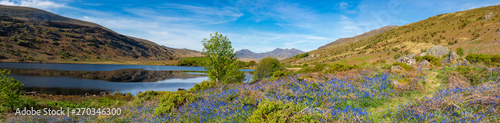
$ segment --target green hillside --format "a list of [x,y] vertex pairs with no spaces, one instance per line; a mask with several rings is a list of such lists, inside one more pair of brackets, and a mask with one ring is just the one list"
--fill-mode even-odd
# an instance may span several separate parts
[[309,57],[300,58],[292,57],[283,61],[293,64],[302,64],[306,63],[313,64],[338,62],[345,63],[358,64],[364,62],[371,62],[382,59],[385,60],[391,60],[395,55],[409,53],[414,53],[418,54],[427,49],[435,45],[443,45],[454,51],[457,48],[463,48],[465,51],[465,55],[473,53],[480,53],[491,54],[500,53],[500,24],[500,19],[499,15],[500,9],[500,5],[492,6],[451,13],[443,14],[431,17],[427,19],[413,23],[397,27],[386,32],[368,37],[355,42],[344,43],[315,50],[308,52]]

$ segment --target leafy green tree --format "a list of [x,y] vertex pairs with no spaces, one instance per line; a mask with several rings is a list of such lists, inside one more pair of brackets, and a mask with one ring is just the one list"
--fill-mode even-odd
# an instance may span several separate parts
[[248,62],[248,66],[253,66],[257,63],[253,60],[252,60]]
[[204,38],[202,42],[204,47],[203,53],[208,59],[203,66],[208,72],[209,79],[217,83],[233,83],[240,82],[244,79],[244,75],[242,71],[239,71],[240,67],[235,64],[237,60],[236,54],[235,54],[230,41],[227,37],[222,35],[215,31],[215,34],[211,34],[209,39]]
[[2,70],[4,71],[0,71],[0,104],[2,104],[2,106],[10,107],[11,111],[14,111],[14,107],[18,105],[21,102],[20,97],[21,92],[22,94],[23,84],[21,83],[17,80],[11,77],[7,77],[10,73],[10,71]]
[[279,70],[283,70],[284,68],[281,64],[277,58],[265,57],[267,58],[264,58],[258,63],[256,68],[254,72],[254,74],[252,79],[253,81],[257,81],[263,78],[268,77],[274,74],[272,73]]

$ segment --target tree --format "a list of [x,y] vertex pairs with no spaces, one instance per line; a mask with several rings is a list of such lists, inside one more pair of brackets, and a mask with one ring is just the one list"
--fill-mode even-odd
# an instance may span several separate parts
[[8,72],[5,70],[1,71],[0,72],[0,102],[2,105],[3,106],[10,107],[12,112],[13,110],[14,112],[14,107],[20,103],[20,98],[19,98],[23,88],[23,84],[21,83],[17,80],[11,77],[7,77],[10,73],[10,71]]
[[233,83],[240,82],[244,79],[244,75],[242,71],[239,71],[240,67],[235,64],[237,60],[236,54],[235,54],[230,41],[227,37],[222,35],[216,32],[212,35],[211,33],[209,41],[206,37],[202,42],[204,47],[203,53],[208,59],[203,66],[208,72],[209,79],[218,83]]
[[257,63],[253,60],[250,60],[248,63],[248,66],[253,66]]
[[253,81],[257,81],[263,78],[268,77],[274,74],[273,73],[273,72],[281,70],[285,69],[284,68],[281,64],[277,58],[265,57],[267,58],[264,58],[258,63],[256,68],[254,72],[253,78],[252,79]]

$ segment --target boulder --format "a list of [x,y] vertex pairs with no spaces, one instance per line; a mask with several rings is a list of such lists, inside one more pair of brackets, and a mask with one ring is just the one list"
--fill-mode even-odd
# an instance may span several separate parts
[[453,51],[449,53],[445,58],[445,62],[448,63],[454,63],[458,60],[459,56],[454,52]]
[[424,59],[420,60],[418,63],[418,67],[421,68],[426,68],[430,67],[430,62],[428,60]]
[[428,54],[424,52],[422,54],[421,52],[419,56],[422,57]]
[[405,70],[401,67],[396,65],[391,67],[391,72],[396,73],[404,71]]
[[109,92],[100,92],[100,96],[102,97],[110,95],[109,94]]
[[448,54],[449,52],[448,48],[445,47],[441,45],[436,45],[430,48],[426,51],[426,54],[440,58],[444,55]]
[[397,61],[397,62],[404,63],[408,65],[410,65],[414,63],[415,63],[415,59],[413,59],[406,57],[400,57]]
[[411,59],[415,59],[416,55],[413,53],[410,54],[406,56]]

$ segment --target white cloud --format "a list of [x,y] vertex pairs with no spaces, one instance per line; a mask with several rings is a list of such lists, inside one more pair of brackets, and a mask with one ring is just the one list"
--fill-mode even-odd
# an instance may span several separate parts
[[41,0],[2,0],[1,2],[0,0],[0,4],[4,5],[17,6],[21,6],[32,7],[42,9],[52,9],[65,8],[67,7],[65,4],[57,3],[51,1]]
[[340,3],[336,5],[339,9],[343,9],[344,10],[348,8],[346,7],[350,7],[348,3],[343,1],[341,2]]

